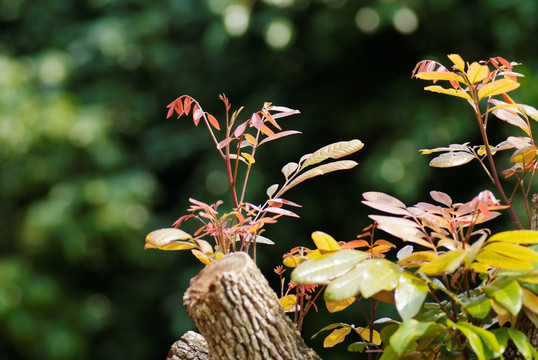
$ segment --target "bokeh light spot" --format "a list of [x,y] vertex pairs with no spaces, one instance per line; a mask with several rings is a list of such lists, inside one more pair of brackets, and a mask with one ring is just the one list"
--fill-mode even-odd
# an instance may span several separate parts
[[209,173],[206,178],[205,183],[207,190],[213,195],[221,195],[225,193],[228,189],[228,180],[225,172],[220,170],[216,170]]
[[380,169],[380,174],[382,178],[386,181],[390,183],[396,183],[402,180],[405,173],[404,167],[402,163],[399,159],[392,158],[388,158],[382,162]]
[[355,21],[357,26],[361,31],[366,32],[372,32],[376,30],[379,26],[380,22],[380,18],[376,10],[368,7],[364,7],[359,9],[355,17]]
[[284,48],[289,45],[292,38],[293,32],[293,27],[291,23],[288,19],[280,18],[282,19],[276,19],[271,22],[267,28],[265,35],[265,39],[267,44],[271,47],[276,49],[280,49]]
[[403,34],[410,34],[416,31],[418,27],[418,18],[415,13],[411,10],[406,8],[400,8],[394,15],[393,20],[393,24],[397,31]]
[[234,36],[240,36],[244,34],[248,28],[250,15],[249,9],[247,7],[239,5],[231,5],[225,10],[224,15],[224,24],[225,28],[229,35]]

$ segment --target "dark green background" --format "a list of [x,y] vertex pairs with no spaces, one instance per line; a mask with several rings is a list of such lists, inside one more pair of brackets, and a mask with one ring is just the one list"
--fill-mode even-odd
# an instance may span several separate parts
[[[514,98],[529,105],[538,106],[538,2],[525,0],[418,0],[412,1],[290,0],[286,1],[174,0],[143,1],[139,0],[0,0],[0,335],[0,359],[164,359],[171,343],[192,326],[180,301],[190,278],[203,267],[189,253],[143,251],[144,237],[151,230],[167,226],[184,213],[190,196],[211,203],[222,197],[220,182],[222,167],[204,128],[195,128],[189,119],[165,119],[167,103],[185,93],[198,99],[206,110],[220,118],[224,111],[217,94],[226,92],[234,109],[244,105],[246,117],[267,101],[301,110],[301,114],[282,121],[284,128],[301,130],[304,134],[262,146],[251,181],[250,202],[262,202],[267,186],[282,181],[280,167],[330,142],[359,138],[367,145],[353,157],[360,165],[347,173],[333,174],[312,181],[288,193],[289,199],[302,204],[301,219],[285,219],[265,233],[278,244],[261,255],[260,265],[272,283],[279,281],[272,270],[284,252],[299,244],[311,246],[310,233],[315,230],[327,231],[339,240],[352,240],[368,222],[369,210],[360,204],[362,191],[382,190],[410,203],[429,200],[429,190],[448,191],[457,202],[470,200],[478,191],[490,186],[476,164],[449,170],[428,169],[428,157],[419,156],[418,149],[479,140],[470,108],[463,100],[424,92],[425,82],[409,79],[415,63],[424,58],[437,59],[447,64],[446,53],[460,53],[468,62],[498,56],[524,64],[517,69],[526,75]],[[357,309],[327,317],[322,304],[320,314],[312,314],[303,333],[307,338],[329,322],[344,321],[362,325]],[[267,44],[266,35],[275,23],[291,31],[291,40],[279,49]],[[247,29],[232,37],[224,24],[234,10],[250,15]],[[380,23],[372,32],[362,31],[356,24],[357,13],[366,7],[377,15]],[[311,343],[325,359],[352,358],[343,344],[326,352],[319,337]],[[415,17],[418,27],[402,34],[392,23],[401,15]],[[494,144],[510,129],[496,122],[492,127]]]

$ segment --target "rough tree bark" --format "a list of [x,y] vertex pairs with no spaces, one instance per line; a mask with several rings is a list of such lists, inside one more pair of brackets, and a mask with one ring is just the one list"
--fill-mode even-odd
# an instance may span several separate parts
[[315,352],[305,344],[296,327],[284,312],[275,293],[250,257],[245,253],[239,252],[225,256],[204,268],[192,281],[184,296],[184,302],[190,316],[207,342],[206,349],[200,339],[191,340],[191,344],[178,341],[171,348],[168,359],[173,360],[204,360],[200,351],[209,353],[209,358],[213,360],[282,360],[286,359],[309,360],[322,360]]
[[[519,315],[516,321],[516,328],[526,334],[529,339],[531,344],[534,348],[538,350],[538,329],[524,312],[522,311]],[[534,194],[532,200],[531,225],[531,230],[538,230],[538,194]],[[511,341],[504,354],[505,360],[523,360],[525,359],[517,349]]]

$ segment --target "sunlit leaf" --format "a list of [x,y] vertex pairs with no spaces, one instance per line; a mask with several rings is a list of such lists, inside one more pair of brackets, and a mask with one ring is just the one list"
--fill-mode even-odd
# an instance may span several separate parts
[[463,78],[459,75],[453,72],[445,71],[430,71],[426,72],[421,72],[416,74],[415,77],[424,80],[446,80],[451,81],[464,82]]
[[364,200],[362,203],[368,206],[378,210],[390,213],[396,215],[409,215],[410,213],[403,202],[396,198],[381,192],[370,191],[363,193]]
[[483,85],[478,91],[478,100],[485,98],[483,97],[493,96],[509,92],[518,88],[520,85],[519,83],[513,80],[508,79],[504,79],[496,80],[490,83]]
[[285,187],[286,191],[290,189],[308,179],[336,171],[350,169],[356,166],[358,164],[354,161],[348,160],[341,160],[321,165],[305,172],[298,176]]
[[484,291],[488,297],[492,298],[502,306],[510,313],[515,316],[519,313],[522,305],[522,290],[517,281],[509,278],[498,278],[483,288]]
[[335,345],[344,341],[346,336],[350,333],[351,329],[351,327],[350,326],[346,326],[338,329],[333,330],[325,339],[323,343],[324,348],[332,347]]
[[458,97],[463,98],[467,100],[472,101],[470,95],[466,92],[462,90],[451,89],[444,88],[440,86],[436,85],[431,85],[433,86],[428,86],[423,89],[428,91],[445,94]]
[[480,319],[484,319],[488,315],[491,310],[490,302],[488,298],[483,294],[472,297],[464,300],[465,308],[474,318]]
[[244,136],[248,143],[249,143],[254,146],[258,145],[257,144],[257,141],[255,137],[250,134],[246,133],[245,132]]
[[464,61],[459,54],[450,54],[446,56],[456,65],[456,66],[459,71],[464,72],[465,68],[465,63]]
[[251,165],[255,163],[255,161],[254,157],[251,156],[251,154],[244,152],[242,152],[241,155],[247,160],[249,165]]
[[185,232],[179,229],[175,228],[163,228],[151,232],[146,236],[144,249],[149,249],[153,248],[163,250],[186,250],[195,248],[198,246],[192,241],[184,241],[187,240],[192,240],[192,236]]
[[448,207],[452,206],[452,201],[451,197],[447,194],[443,192],[437,191],[430,191],[430,195],[432,198],[434,200]]
[[466,74],[471,84],[473,84],[481,81],[485,79],[489,74],[489,70],[488,66],[484,65],[480,65],[478,62],[474,62],[470,64]]
[[522,288],[522,304],[529,309],[531,309],[533,312],[538,313],[538,295],[537,295],[523,287]]
[[405,320],[413,317],[419,312],[428,293],[428,287],[423,281],[416,277],[407,273],[401,273],[398,284],[395,289],[394,297],[397,310],[402,319]]
[[326,326],[321,329],[313,335],[312,334],[311,339],[313,339],[318,336],[321,332],[338,328],[347,327],[352,327],[348,324],[344,323],[333,323],[331,324]]
[[468,152],[458,151],[450,152],[444,153],[432,159],[429,164],[431,167],[444,168],[454,167],[462,165],[467,163],[471,161],[475,158],[474,154]]
[[281,172],[282,172],[286,179],[297,170],[299,166],[297,163],[293,162],[289,162],[282,168]]
[[403,266],[412,267],[416,267],[421,265],[425,263],[428,263],[438,256],[432,251],[418,251],[420,252],[415,252],[398,261],[398,265]]
[[340,246],[336,240],[331,236],[327,234],[320,231],[315,231],[317,232],[313,232],[311,236],[318,249],[322,252],[330,252],[340,250]]
[[296,295],[288,295],[279,299],[279,301],[285,311],[287,311],[293,308],[294,308],[297,303],[297,299]]
[[271,141],[284,137],[297,134],[301,134],[301,132],[300,131],[292,130],[286,130],[288,131],[284,131],[276,133],[274,136],[265,138],[258,143],[258,145],[261,145],[267,142]]
[[378,228],[405,241],[411,242],[430,248],[434,246],[424,239],[424,234],[419,229],[419,225],[416,223],[410,220],[397,217],[374,215],[369,215],[370,218],[378,223]]
[[299,215],[289,210],[277,207],[269,207],[264,210],[267,211],[267,212],[279,215],[294,217],[299,218]]
[[469,342],[469,344],[479,360],[485,360],[500,357],[500,346],[494,334],[488,331],[464,321],[459,321],[454,327],[463,333]]
[[538,262],[538,253],[531,248],[510,243],[500,242],[490,242],[484,247],[484,251],[494,251],[511,258],[529,262]]
[[324,298],[327,301],[335,301],[348,298],[355,295],[360,291],[364,298],[368,298],[382,290],[393,290],[398,283],[399,275],[399,269],[392,262],[382,259],[370,259],[362,262],[357,265],[350,271],[344,275],[330,282],[325,291]]
[[532,118],[533,120],[538,121],[538,111],[537,109],[533,107],[528,105],[520,104],[519,106],[524,113],[528,116]]
[[[493,114],[498,118],[509,123],[510,124],[520,128],[528,135],[531,136],[529,124],[517,114],[517,112],[502,108],[498,108],[495,110],[493,110]],[[491,99],[494,100],[496,99]]]
[[401,356],[412,342],[420,337],[427,331],[431,324],[432,323],[426,322],[420,322],[416,320],[411,318],[403,321],[396,331],[392,335],[390,338],[390,344],[396,354]]
[[314,259],[300,263],[293,271],[291,275],[291,280],[297,284],[316,284],[325,283],[348,272],[354,265],[367,258],[369,254],[356,250],[342,250],[322,255]]
[[414,249],[412,245],[406,245],[399,250],[396,255],[397,259],[400,260],[405,258],[411,254],[412,254]]
[[341,311],[345,309],[355,302],[356,298],[353,296],[346,299],[344,299],[336,301],[326,301],[325,303],[327,310],[331,313],[337,312]]
[[445,253],[440,255],[428,263],[421,266],[418,271],[430,275],[440,274],[445,272],[452,273],[461,266],[465,256],[469,251],[461,249],[457,249]]
[[487,241],[488,243],[498,241],[521,244],[538,244],[538,231],[530,230],[515,230],[513,231],[508,231],[497,233],[491,236]]
[[525,164],[533,160],[537,155],[537,147],[532,145],[521,149],[516,150],[512,156],[510,158],[510,162],[512,163],[516,163]]
[[501,254],[497,252],[493,251],[483,250],[476,256],[475,260],[490,267],[494,267],[502,269],[515,270],[531,270],[532,266],[528,263],[508,256],[505,254]]
[[381,337],[379,333],[375,330],[371,331],[369,328],[363,327],[358,327],[356,330],[359,335],[366,341],[370,342],[375,345],[380,345],[381,343]]
[[285,267],[293,268],[297,266],[300,263],[306,260],[304,257],[300,256],[296,256],[292,257],[287,257],[283,259],[283,265],[287,266]]
[[279,185],[278,184],[274,184],[270,186],[266,191],[267,196],[270,198],[272,197],[278,188]]
[[304,168],[308,166],[317,164],[329,158],[337,159],[351,154],[361,149],[365,145],[359,140],[355,139],[350,141],[344,141],[335,143],[325,146],[313,153],[308,157],[304,161],[301,165],[301,168]]
[[202,263],[205,265],[209,265],[211,262],[211,258],[206,254],[196,249],[191,249],[191,253]]

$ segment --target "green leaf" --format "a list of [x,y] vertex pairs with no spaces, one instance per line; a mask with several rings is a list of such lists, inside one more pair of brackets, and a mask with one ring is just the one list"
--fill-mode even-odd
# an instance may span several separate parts
[[518,330],[510,328],[507,328],[508,335],[525,359],[537,359],[538,357],[535,350],[530,343],[529,340],[525,334]]
[[351,344],[350,344],[347,349],[348,351],[353,352],[363,352],[363,351],[367,346],[372,345],[371,343],[367,342],[356,342]]
[[350,160],[341,160],[321,165],[305,172],[298,176],[282,189],[281,192],[285,189],[287,191],[306,180],[315,177],[328,173],[341,170],[345,170],[350,169],[356,166],[358,164],[354,161]]
[[480,294],[482,295],[472,297],[463,301],[465,305],[465,309],[469,312],[469,314],[475,318],[479,319],[483,319],[490,313],[491,307],[489,299],[484,294]]
[[367,258],[368,254],[360,251],[352,250],[342,250],[322,255],[314,259],[302,262],[295,268],[291,274],[291,280],[297,284],[316,284],[325,283],[348,272],[354,265]]
[[510,79],[505,78],[498,80],[494,81],[483,86],[478,90],[478,100],[485,98],[483,97],[493,96],[509,92],[518,88],[520,85],[519,83]]
[[439,256],[430,262],[420,267],[418,271],[428,275],[433,275],[443,273],[445,272],[452,273],[460,266],[465,256],[468,252],[468,250],[456,249],[447,252]]
[[401,356],[412,342],[420,337],[427,331],[431,324],[431,323],[420,322],[414,319],[407,319],[402,322],[398,329],[390,338],[390,345],[397,355]]
[[325,146],[313,153],[304,157],[304,161],[301,165],[301,170],[308,166],[317,164],[329,158],[337,159],[351,154],[361,149],[364,145],[360,140],[356,139],[349,141],[344,141],[335,143]]
[[513,231],[507,231],[498,233],[491,236],[487,241],[487,243],[498,241],[521,244],[538,244],[538,231],[530,230],[515,230]]
[[397,310],[402,319],[405,320],[414,317],[419,311],[421,309],[428,292],[428,286],[420,279],[408,273],[401,273],[398,284],[396,287],[394,296]]
[[463,321],[459,321],[454,327],[463,333],[468,340],[471,347],[475,353],[478,359],[489,359],[498,358],[501,354],[501,347],[494,334],[484,329]]
[[472,101],[470,95],[466,92],[462,90],[451,89],[447,89],[437,85],[431,85],[433,86],[428,86],[423,89],[428,91],[445,94],[458,97],[464,98],[464,99]]
[[501,328],[498,328],[491,331],[495,336],[500,346],[501,353],[504,353],[505,350],[508,345],[508,335],[506,326]]
[[483,288],[483,289],[487,296],[494,299],[509,312],[513,315],[516,316],[521,309],[522,303],[522,290],[517,281],[509,278],[498,278],[491,283]]
[[393,360],[398,358],[398,355],[391,346],[386,346],[384,349],[383,353],[379,360]]

